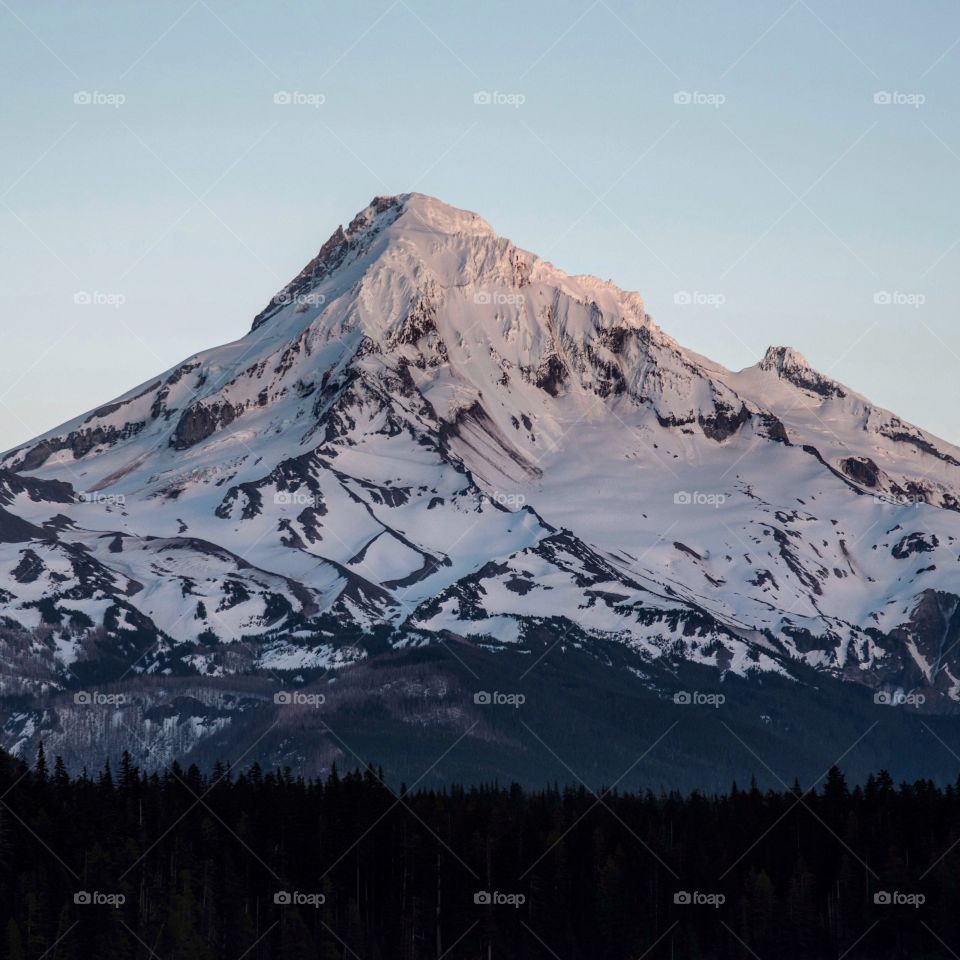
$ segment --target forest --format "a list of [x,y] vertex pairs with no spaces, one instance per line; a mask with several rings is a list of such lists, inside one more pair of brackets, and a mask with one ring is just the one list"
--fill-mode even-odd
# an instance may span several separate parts
[[956,958],[960,943],[960,785],[941,787],[929,781],[896,784],[883,771],[854,786],[834,767],[812,788],[762,792],[754,784],[733,785],[723,794],[597,791],[554,785],[535,791],[495,784],[440,789],[392,787],[377,768],[331,773],[320,781],[299,779],[289,770],[171,767],[161,773],[144,773],[126,753],[117,768],[70,773],[59,758],[46,758],[42,746],[33,764],[0,754],[0,906],[6,960],[147,960],[227,960],[521,958],[571,960],[635,958]]

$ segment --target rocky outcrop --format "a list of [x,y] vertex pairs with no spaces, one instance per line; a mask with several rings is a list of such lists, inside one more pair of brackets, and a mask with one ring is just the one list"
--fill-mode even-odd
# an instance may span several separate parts
[[844,474],[856,482],[870,488],[876,488],[879,484],[880,471],[877,465],[870,457],[849,457],[841,460],[839,465]]
[[698,416],[698,421],[705,435],[710,439],[721,442],[729,438],[751,419],[751,415],[744,403],[734,415],[732,410],[718,401],[715,415],[711,417]]
[[206,439],[216,432],[230,425],[243,412],[243,408],[224,401],[218,401],[211,404],[198,403],[190,407],[182,413],[175,430],[170,440],[170,446],[177,450],[185,450]]
[[805,390],[824,398],[842,398],[847,395],[840,385],[813,369],[802,355],[791,347],[779,346],[771,346],[759,364],[760,369],[776,372],[778,376]]

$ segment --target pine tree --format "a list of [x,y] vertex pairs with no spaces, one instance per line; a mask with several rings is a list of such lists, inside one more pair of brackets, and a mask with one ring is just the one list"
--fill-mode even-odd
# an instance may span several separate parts
[[38,747],[35,768],[36,777],[38,782],[42,784],[46,784],[48,777],[48,771],[44,748],[42,739],[40,741]]

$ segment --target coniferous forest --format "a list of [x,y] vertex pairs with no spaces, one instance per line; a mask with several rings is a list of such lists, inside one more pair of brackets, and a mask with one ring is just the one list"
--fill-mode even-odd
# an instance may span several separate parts
[[125,756],[118,769],[72,776],[58,758],[46,758],[41,750],[33,767],[4,754],[0,759],[0,876],[5,958],[9,960],[141,960],[420,958],[762,958],[914,958],[955,956],[960,944],[960,786],[941,788],[927,781],[896,785],[883,771],[854,787],[834,767],[817,789],[774,792],[733,785],[725,795],[633,794],[555,787],[532,792],[509,786],[394,791],[374,768],[308,782],[281,771],[180,768],[146,776]]

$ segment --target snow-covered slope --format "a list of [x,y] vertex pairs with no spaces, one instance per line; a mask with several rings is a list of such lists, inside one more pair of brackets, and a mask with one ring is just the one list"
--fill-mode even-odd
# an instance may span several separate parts
[[21,671],[7,670],[8,690],[24,682],[23,651],[73,673],[106,663],[117,672],[223,674],[339,667],[370,655],[370,638],[395,647],[455,635],[488,645],[522,645],[546,632],[589,647],[591,638],[617,639],[642,659],[684,658],[742,674],[755,669],[788,674],[800,662],[876,688],[929,691],[960,700],[958,569],[960,450],[904,422],[811,368],[793,348],[771,347],[756,366],[733,373],[681,347],[653,323],[640,296],[587,276],[569,276],[497,235],[482,218],[418,194],[375,199],[346,229],[338,229],[295,279],[273,297],[242,339],[198,354],[126,394],[4,455],[0,461],[0,622],[20,653]]

